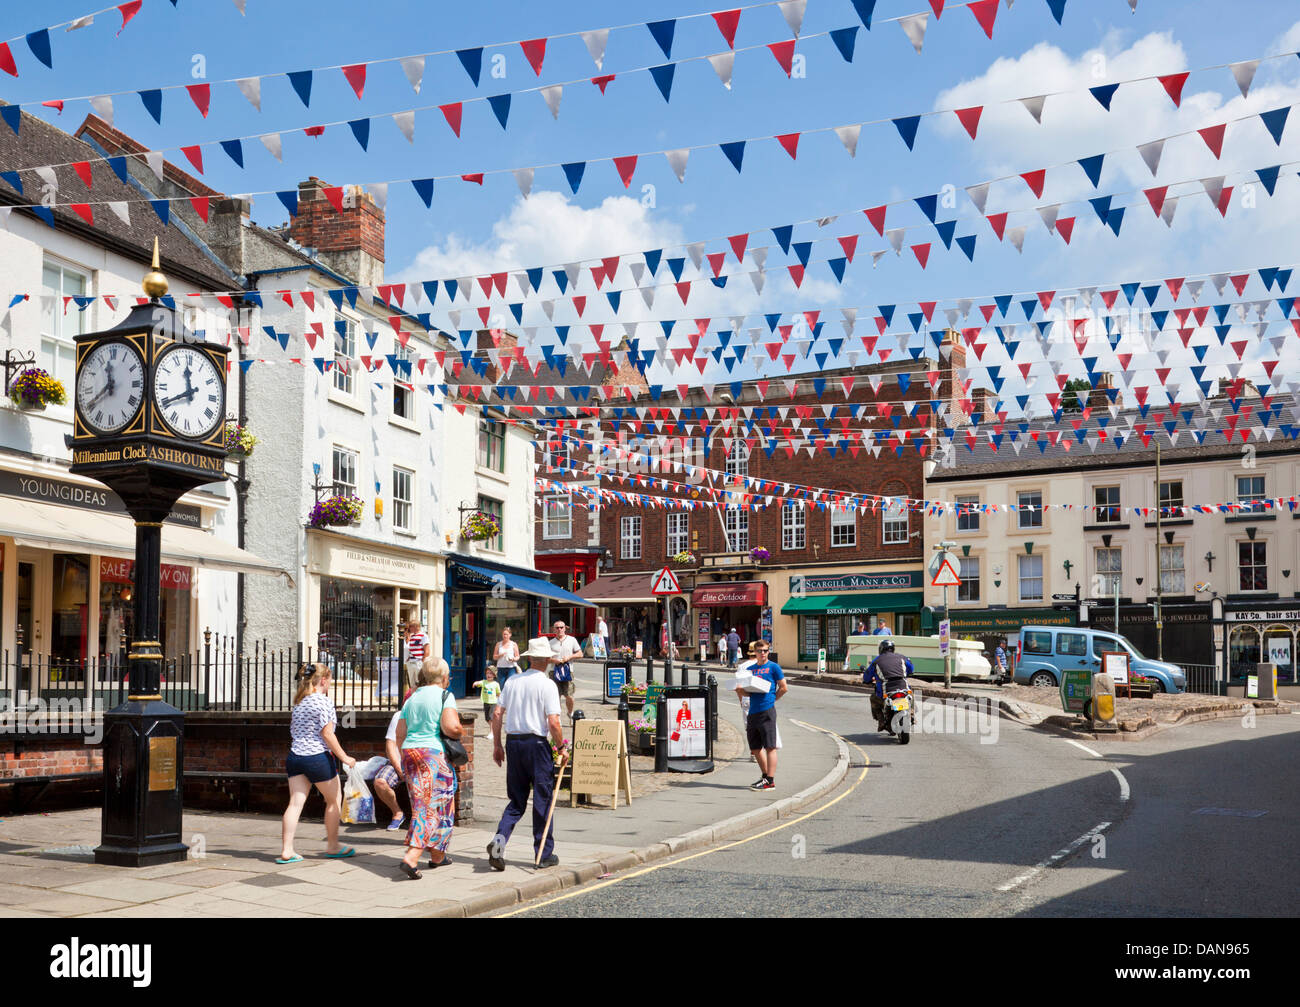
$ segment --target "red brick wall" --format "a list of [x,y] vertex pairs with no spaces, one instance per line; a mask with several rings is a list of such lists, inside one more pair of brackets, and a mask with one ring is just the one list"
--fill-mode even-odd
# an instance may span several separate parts
[[15,778],[32,777],[98,771],[102,769],[102,751],[97,747],[86,746],[77,740],[43,739],[34,743],[19,742],[5,745],[5,750],[0,751],[0,781]]
[[337,212],[322,191],[329,184],[314,176],[298,185],[298,214],[290,223],[290,236],[301,245],[322,252],[337,252],[359,249],[382,263],[385,258],[385,216],[369,195],[359,190],[354,195],[356,205]]

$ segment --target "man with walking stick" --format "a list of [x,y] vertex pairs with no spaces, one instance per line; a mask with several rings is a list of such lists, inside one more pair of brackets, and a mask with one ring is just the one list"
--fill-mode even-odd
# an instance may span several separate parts
[[547,662],[554,658],[550,642],[544,637],[530,640],[528,649],[522,656],[529,659],[529,670],[511,676],[503,688],[492,721],[494,747],[493,758],[497,765],[506,764],[508,804],[487,850],[490,866],[497,871],[505,870],[504,852],[512,831],[524,815],[531,789],[533,801],[533,829],[535,862],[544,867],[556,866],[560,861],[554,854],[554,840],[550,832],[548,810],[552,804],[554,789],[554,762],[547,735],[561,748],[564,740],[560,719],[560,700],[558,687],[546,674]]

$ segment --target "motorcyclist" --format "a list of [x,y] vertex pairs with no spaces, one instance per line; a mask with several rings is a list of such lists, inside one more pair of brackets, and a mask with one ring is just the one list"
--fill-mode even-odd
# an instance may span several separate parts
[[906,688],[906,677],[915,673],[910,659],[896,653],[894,641],[887,636],[880,644],[877,658],[872,661],[862,676],[864,684],[874,684],[874,690],[871,697],[871,708],[880,731],[889,730],[888,725],[885,721],[883,697],[885,689],[897,687]]

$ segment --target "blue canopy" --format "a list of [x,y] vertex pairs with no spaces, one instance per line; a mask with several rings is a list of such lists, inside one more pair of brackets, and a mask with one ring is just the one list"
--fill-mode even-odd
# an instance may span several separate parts
[[486,590],[502,584],[506,589],[539,597],[548,598],[569,605],[584,607],[596,607],[594,603],[547,580],[505,570],[497,570],[457,561],[455,565],[458,580],[463,584],[471,587],[480,585]]

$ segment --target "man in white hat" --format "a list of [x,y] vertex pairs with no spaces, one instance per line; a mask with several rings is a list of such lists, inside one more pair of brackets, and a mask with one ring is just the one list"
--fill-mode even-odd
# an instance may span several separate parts
[[[506,762],[508,803],[492,840],[487,847],[489,863],[493,870],[505,871],[504,850],[512,832],[526,811],[530,790],[533,797],[533,824],[534,852],[541,850],[541,867],[552,867],[560,862],[554,854],[554,838],[546,829],[546,818],[554,790],[553,758],[547,735],[558,747],[564,740],[561,724],[559,689],[544,671],[553,658],[552,646],[546,637],[531,639],[523,656],[529,659],[529,670],[511,676],[504,685],[492,719],[493,757],[498,766]],[[504,729],[505,745],[501,742]]]

